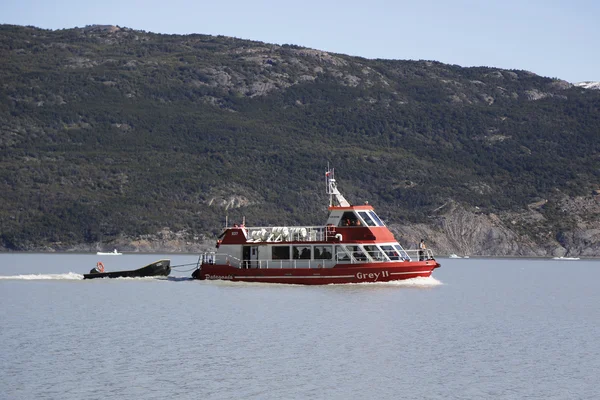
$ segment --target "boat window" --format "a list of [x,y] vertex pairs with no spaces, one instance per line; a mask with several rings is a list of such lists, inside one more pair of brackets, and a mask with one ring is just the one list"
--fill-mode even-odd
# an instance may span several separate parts
[[320,259],[325,260],[331,260],[332,258],[332,246],[314,246],[314,259],[316,260]]
[[368,213],[364,211],[360,211],[359,214],[367,225],[370,226],[375,226],[378,224],[373,220],[372,220]]
[[289,260],[290,258],[290,247],[288,246],[273,246],[272,249],[272,260]]
[[346,262],[350,261],[350,257],[348,253],[346,251],[344,247],[345,246],[340,246],[336,245],[335,248],[336,256],[336,260],[339,261],[346,261]]
[[404,249],[398,244],[397,243],[394,247],[400,254],[403,260],[410,260],[410,258]]
[[385,225],[381,220],[376,214],[374,211],[370,211],[369,214],[377,224],[379,226],[385,226]]
[[382,251],[376,246],[374,245],[368,245],[364,246],[365,250],[371,258],[375,261],[386,261],[386,258]]
[[393,246],[389,245],[384,245],[386,246],[381,246],[381,248],[385,253],[389,259],[393,261],[397,261],[401,259],[400,254]]
[[354,212],[344,212],[341,219],[340,220],[339,226],[359,226],[361,225],[360,221]]
[[311,259],[311,247],[309,246],[293,246],[293,259]]
[[367,258],[360,246],[346,246],[347,250],[349,251],[355,261],[365,261],[368,259]]

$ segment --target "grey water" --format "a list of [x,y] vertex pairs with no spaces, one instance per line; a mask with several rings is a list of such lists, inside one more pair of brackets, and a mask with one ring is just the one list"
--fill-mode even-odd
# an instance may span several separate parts
[[83,280],[81,276],[102,260],[107,270],[136,268],[161,258],[170,258],[173,266],[196,263],[196,255],[143,255],[99,256],[87,254],[0,254],[0,399],[459,399],[598,399],[597,379],[600,371],[600,260],[563,261],[522,259],[441,259],[442,267],[430,278],[397,283],[313,286],[191,281],[189,266],[179,267],[169,278]]

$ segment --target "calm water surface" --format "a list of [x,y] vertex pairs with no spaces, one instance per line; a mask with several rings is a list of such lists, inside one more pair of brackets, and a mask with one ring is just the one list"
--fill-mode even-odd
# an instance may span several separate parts
[[169,278],[81,280],[100,259],[108,270],[136,268],[161,258],[170,258],[174,265],[196,263],[196,255],[135,255],[113,256],[79,255],[1,254],[0,259],[0,399],[490,399],[597,399],[600,364],[600,261],[443,259],[433,278],[393,284],[303,286],[190,281],[189,265],[171,273]]

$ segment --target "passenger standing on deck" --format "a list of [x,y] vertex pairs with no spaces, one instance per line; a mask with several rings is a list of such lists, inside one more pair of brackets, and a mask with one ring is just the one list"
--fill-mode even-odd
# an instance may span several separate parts
[[425,254],[426,246],[424,240],[425,239],[422,239],[419,245],[419,261],[421,261],[425,259]]

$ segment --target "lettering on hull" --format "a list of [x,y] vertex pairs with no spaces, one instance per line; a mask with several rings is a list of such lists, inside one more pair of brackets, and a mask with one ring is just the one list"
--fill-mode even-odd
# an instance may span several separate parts
[[234,276],[230,275],[215,275],[205,274],[205,279],[208,280],[232,280]]
[[373,272],[367,273],[359,272],[355,275],[358,280],[372,280],[375,282],[379,280],[377,279],[389,277],[389,272],[387,271],[381,271],[379,272]]

